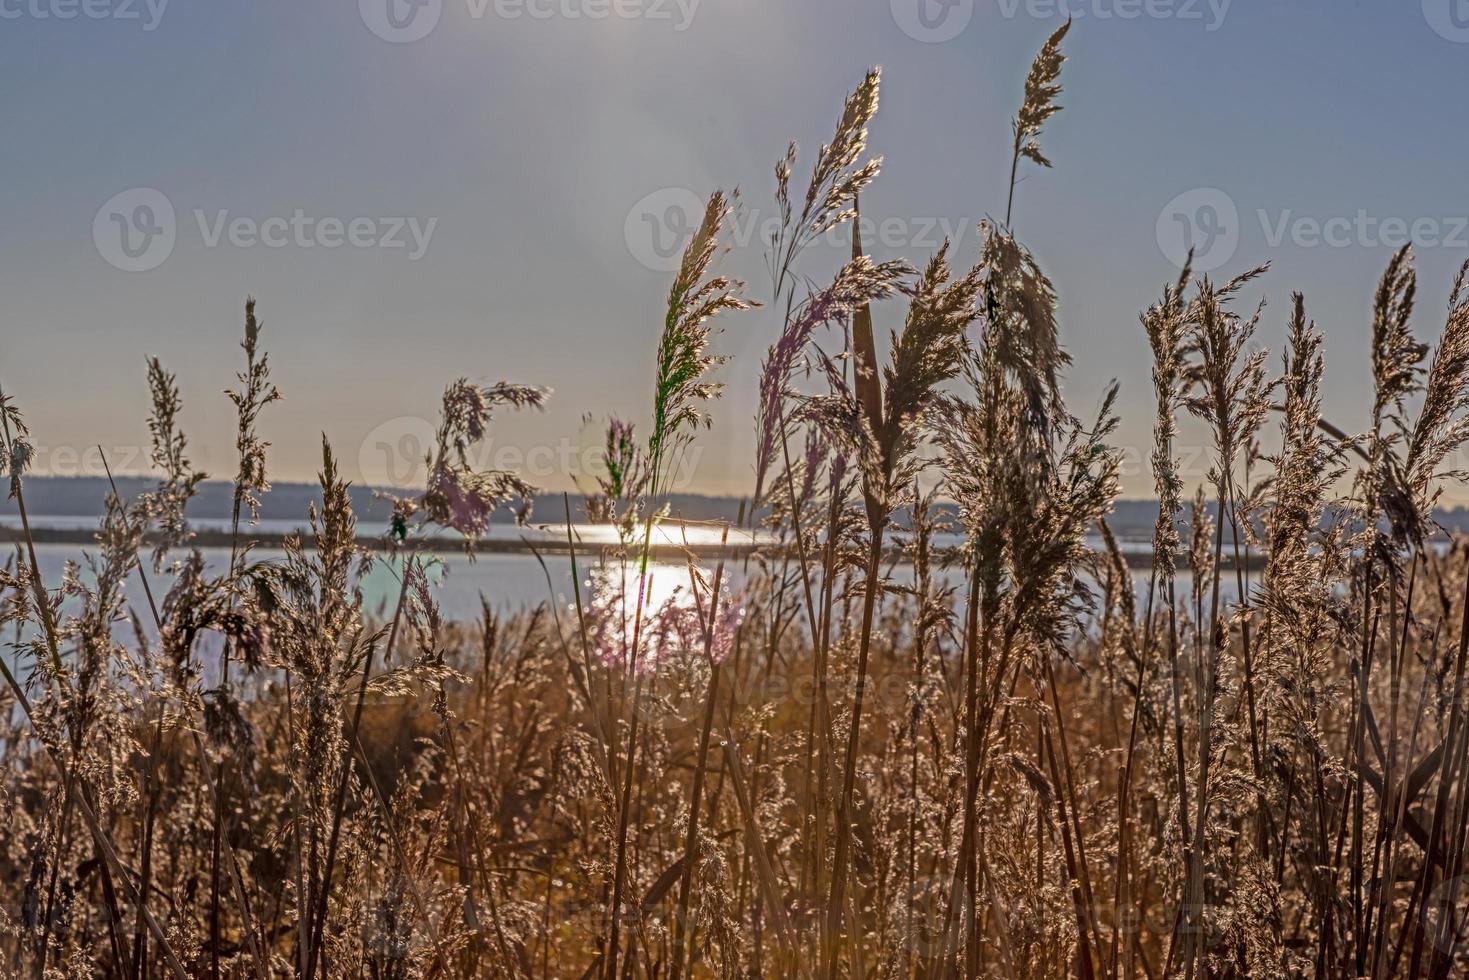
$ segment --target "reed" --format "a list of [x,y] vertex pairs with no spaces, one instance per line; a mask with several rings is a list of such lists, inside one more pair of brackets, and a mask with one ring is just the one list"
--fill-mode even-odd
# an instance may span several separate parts
[[[1057,115],[1066,25],[1032,63],[1013,125],[1006,221],[984,223],[976,256],[873,260],[858,229],[881,166],[869,147],[882,75],[865,72],[799,185],[795,143],[776,164],[768,304],[756,313],[742,283],[719,272],[736,198],[713,193],[674,278],[653,352],[646,418],[607,420],[596,482],[563,503],[573,594],[556,595],[551,556],[538,554],[548,601],[453,621],[439,608],[440,561],[440,536],[471,543],[501,516],[524,521],[533,491],[522,475],[476,465],[497,412],[541,407],[545,388],[459,379],[445,386],[422,487],[393,497],[391,530],[364,548],[339,457],[324,435],[316,503],[281,550],[262,549],[252,523],[269,488],[266,433],[282,420],[253,300],[247,301],[238,385],[230,550],[224,558],[200,548],[190,519],[200,484],[178,382],[157,357],[146,360],[153,486],[132,500],[110,493],[92,545],[56,565],[35,541],[32,422],[0,393],[0,448],[21,527],[0,576],[0,838],[0,973],[17,976],[828,978],[1458,977],[1469,970],[1469,544],[1434,523],[1469,434],[1469,263],[1457,274],[1442,321],[1426,334],[1412,250],[1386,257],[1364,358],[1372,382],[1359,419],[1324,418],[1328,346],[1298,293],[1278,318],[1258,297],[1275,284],[1262,268],[1216,282],[1185,267],[1143,311],[1131,342],[1150,355],[1156,517],[1149,542],[1121,539],[1110,516],[1120,488],[1116,385],[1084,417],[1067,399],[1068,331],[1040,243],[1016,236],[1013,211],[1022,160],[1049,168],[1040,140]],[[760,534],[748,558],[654,562],[653,534],[678,535],[668,502],[680,457],[720,419],[719,326],[732,314],[763,336],[747,507],[718,535]],[[1186,472],[1186,415],[1206,438],[1207,474]],[[374,569],[396,578],[381,610],[363,598]],[[853,250],[832,260],[809,246],[850,228]],[[581,518],[616,528],[603,545],[577,538]],[[1259,342],[1275,329],[1284,337],[1278,361]]]

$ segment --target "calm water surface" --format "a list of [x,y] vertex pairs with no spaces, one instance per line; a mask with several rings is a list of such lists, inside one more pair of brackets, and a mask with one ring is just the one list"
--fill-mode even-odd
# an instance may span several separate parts
[[[564,553],[477,554],[472,558],[456,550],[428,555],[440,605],[447,619],[478,618],[482,600],[499,612],[510,612],[548,601],[561,610],[570,610],[577,597],[570,556]],[[572,528],[580,547],[576,560],[584,602],[605,546],[616,544],[615,528],[603,525],[576,525]],[[389,616],[399,593],[399,564],[384,560],[377,563],[361,584],[368,612]],[[39,544],[36,552],[46,585],[56,587],[67,561],[78,561],[88,549],[75,544]],[[485,536],[493,540],[559,545],[566,541],[566,526],[546,525],[524,528],[496,525]],[[663,525],[654,534],[665,543],[718,544],[723,530],[706,525]],[[667,595],[689,587],[688,565],[660,561],[652,566],[650,586],[655,595]],[[34,526],[67,529],[95,528],[96,518],[61,516],[34,519]],[[229,562],[229,548],[212,547],[200,549],[211,571],[222,571]],[[737,588],[746,572],[743,560],[733,558],[725,564],[725,581]],[[144,558],[155,596],[161,601],[171,581],[168,571],[155,575]],[[140,577],[135,573],[129,583],[129,600],[140,610],[147,607]],[[259,531],[276,534],[295,530],[294,522],[260,522]],[[284,552],[259,547],[252,553],[256,561],[282,560]],[[1134,581],[1140,593],[1147,589],[1148,571],[1135,568]],[[358,533],[371,536],[385,532],[385,525],[361,524]],[[939,535],[934,543],[941,548],[959,543],[957,535]],[[1150,550],[1146,542],[1123,542],[1124,552]],[[1188,577],[1181,573],[1177,588],[1180,599],[1188,594]],[[901,581],[911,575],[911,569],[899,563],[893,573]],[[730,532],[729,543],[749,543],[749,534]],[[1226,574],[1224,584],[1227,598],[1235,593],[1233,575]],[[952,570],[936,572],[959,585],[961,573]],[[194,526],[212,529],[225,523],[201,521]],[[706,568],[712,572],[714,561],[705,561]]]

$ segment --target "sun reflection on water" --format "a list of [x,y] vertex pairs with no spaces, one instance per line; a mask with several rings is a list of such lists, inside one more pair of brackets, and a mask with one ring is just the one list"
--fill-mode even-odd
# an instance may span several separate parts
[[[704,654],[705,633],[711,608],[711,587],[705,571],[669,562],[649,562],[645,574],[635,559],[595,566],[585,584],[593,645],[597,656],[609,665],[627,665],[630,659],[637,670],[651,670],[680,654]],[[727,650],[729,637],[743,612],[727,588],[721,586],[710,650],[713,659],[720,659]]]

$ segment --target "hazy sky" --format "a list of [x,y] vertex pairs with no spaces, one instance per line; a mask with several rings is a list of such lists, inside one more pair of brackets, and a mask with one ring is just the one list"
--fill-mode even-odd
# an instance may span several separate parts
[[[325,430],[353,478],[376,482],[410,475],[392,455],[427,432],[444,385],[455,377],[540,383],[556,390],[544,414],[500,418],[486,463],[523,463],[533,483],[561,490],[596,436],[582,416],[647,418],[653,354],[670,276],[664,264],[692,197],[739,184],[745,206],[729,267],[768,300],[759,229],[773,215],[771,167],[791,138],[800,142],[799,180],[867,66],[884,66],[882,101],[870,144],[886,163],[863,208],[884,230],[873,251],[922,263],[948,230],[964,263],[975,257],[978,220],[1004,214],[1010,123],[1029,61],[1068,7],[1066,0],[390,0],[245,3],[145,0],[0,0],[0,280],[0,383],[30,419],[44,472],[94,472],[98,442],[123,471],[145,468],[145,354],[158,354],[180,377],[195,460],[222,477],[233,470],[233,412],[219,391],[234,380],[245,295],[256,295],[282,401],[262,420],[276,480],[310,479]],[[1016,228],[1058,284],[1064,339],[1075,359],[1065,387],[1074,411],[1089,413],[1108,378],[1121,380],[1129,496],[1152,492],[1138,461],[1151,427],[1147,348],[1136,316],[1172,274],[1186,228],[1219,275],[1271,260],[1262,343],[1278,347],[1292,290],[1302,290],[1328,341],[1328,416],[1348,430],[1365,425],[1368,326],[1374,281],[1401,235],[1420,242],[1420,336],[1436,338],[1454,268],[1469,255],[1468,136],[1460,103],[1469,71],[1469,4],[1461,0],[1073,0],[1063,105],[1043,139],[1055,170],[1027,170],[1016,199]],[[755,374],[778,325],[770,310],[729,317],[719,340],[729,389],[689,474],[688,490],[749,492]],[[803,269],[815,279],[831,274],[846,249],[839,241],[815,248]],[[877,311],[883,334],[902,312],[896,306]]]

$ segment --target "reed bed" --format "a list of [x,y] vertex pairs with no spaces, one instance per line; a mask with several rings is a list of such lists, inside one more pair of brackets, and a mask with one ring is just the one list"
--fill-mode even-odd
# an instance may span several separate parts
[[[1269,279],[1260,268],[1219,283],[1184,270],[1140,316],[1157,404],[1151,460],[1159,506],[1150,569],[1134,573],[1105,522],[1119,489],[1113,390],[1084,418],[1067,407],[1055,288],[1014,227],[1021,169],[1049,166],[1040,139],[1059,108],[1064,27],[1034,61],[1015,119],[1006,221],[989,223],[972,266],[950,253],[875,263],[860,245],[828,282],[807,271],[809,245],[854,219],[881,166],[866,145],[881,86],[875,70],[854,89],[801,187],[795,143],[774,169],[781,228],[770,244],[767,304],[718,270],[733,199],[713,193],[672,286],[655,356],[648,428],[608,419],[603,477],[552,521],[584,516],[619,528],[618,547],[573,547],[576,595],[512,613],[447,622],[437,604],[427,540],[444,528],[473,539],[502,506],[523,514],[533,491],[514,473],[476,471],[472,460],[497,411],[535,410],[550,393],[521,384],[449,384],[422,492],[394,498],[392,533],[364,551],[332,446],[323,441],[319,502],[282,557],[261,557],[250,536],[269,457],[259,430],[279,409],[253,301],[247,304],[238,387],[227,392],[239,416],[231,558],[219,568],[191,545],[188,509],[202,476],[191,463],[177,383],[157,358],[147,362],[157,488],[132,502],[111,494],[94,545],[56,581],[43,581],[28,526],[29,419],[0,394],[0,444],[25,533],[0,578],[0,620],[13,640],[0,661],[0,969],[6,976],[691,978],[1452,977],[1469,970],[1464,933],[1469,907],[1469,546],[1433,526],[1433,507],[1469,431],[1469,302],[1462,272],[1430,346],[1412,333],[1417,282],[1409,250],[1391,257],[1371,311],[1373,398],[1363,431],[1349,434],[1322,417],[1323,343],[1299,294],[1289,304],[1278,362],[1254,340],[1268,313],[1241,300]],[[676,459],[711,421],[721,322],[775,322],[761,374],[752,487],[740,522],[776,543],[735,568],[690,557],[674,583],[655,581],[648,549]],[[1185,415],[1208,432],[1214,464],[1202,486],[1185,486],[1176,456]],[[384,562],[401,582],[389,609],[366,609],[361,576]],[[934,547],[942,530],[963,536],[957,552]],[[877,320],[893,323],[880,360]]]

